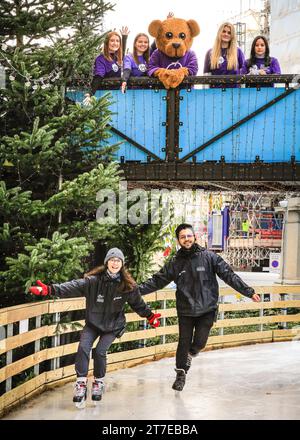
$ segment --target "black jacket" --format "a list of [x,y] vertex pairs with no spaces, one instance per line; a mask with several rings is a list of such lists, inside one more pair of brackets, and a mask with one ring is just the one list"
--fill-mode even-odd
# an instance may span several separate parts
[[174,257],[158,272],[145,282],[139,286],[142,295],[150,293],[164,287],[172,281],[176,283],[177,287],[176,294],[176,305],[178,315],[187,316],[199,316],[210,311],[217,310],[217,306],[219,293],[219,288],[216,276],[217,275],[230,286],[242,294],[250,298],[254,293],[254,289],[248,286],[231,268],[219,255],[209,251],[196,244],[194,244],[191,250],[180,249]]
[[117,290],[121,279],[113,279],[108,276],[106,272],[103,272],[98,275],[71,281],[60,284],[55,284],[51,285],[51,294],[57,296],[64,298],[82,296],[86,296],[86,324],[95,328],[102,333],[106,333],[113,332],[118,338],[124,333],[126,322],[124,311],[125,304],[128,302],[132,309],[142,317],[148,318],[152,313],[151,310],[143,300],[137,288],[130,292],[126,293],[121,293]]

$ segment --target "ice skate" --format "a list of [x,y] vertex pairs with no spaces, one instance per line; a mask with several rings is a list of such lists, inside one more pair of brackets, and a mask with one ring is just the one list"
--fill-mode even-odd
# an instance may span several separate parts
[[91,398],[95,405],[97,405],[98,402],[101,401],[103,393],[104,393],[104,384],[102,380],[95,380],[92,385],[91,396]]
[[184,387],[186,378],[186,373],[184,369],[179,369],[175,368],[175,370],[177,374],[175,381],[172,386],[172,388],[176,391],[182,391]]
[[73,402],[74,402],[76,407],[80,409],[81,409],[85,408],[86,404],[87,392],[87,383],[83,381],[76,381],[74,388]]
[[190,369],[191,365],[191,364],[193,357],[190,353],[188,353],[186,365],[186,372]]

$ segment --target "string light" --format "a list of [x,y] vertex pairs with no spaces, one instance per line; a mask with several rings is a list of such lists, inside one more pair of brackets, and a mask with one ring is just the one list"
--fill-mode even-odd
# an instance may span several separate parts
[[[27,89],[31,89],[35,92],[40,86],[42,90],[43,89],[48,89],[54,82],[60,78],[62,72],[57,66],[50,74],[37,78],[32,78],[30,74],[25,75],[16,68],[5,55],[5,51],[6,51],[8,47],[5,43],[1,45],[0,54],[2,59],[8,67],[3,68],[10,71],[9,80],[13,82],[14,80],[15,82],[17,75],[25,79],[25,83],[24,84]],[[31,66],[39,65],[38,61],[35,61]]]

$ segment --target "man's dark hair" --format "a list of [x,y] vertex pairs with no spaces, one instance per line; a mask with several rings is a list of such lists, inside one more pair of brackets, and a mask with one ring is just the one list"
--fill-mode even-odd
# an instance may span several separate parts
[[193,227],[191,224],[183,223],[181,224],[176,228],[175,233],[178,240],[179,238],[179,234],[181,230],[188,229],[192,230],[193,234],[195,235]]

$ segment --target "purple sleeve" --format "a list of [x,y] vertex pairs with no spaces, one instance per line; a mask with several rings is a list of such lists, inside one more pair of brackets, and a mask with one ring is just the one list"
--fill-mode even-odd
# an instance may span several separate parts
[[106,73],[106,67],[104,57],[103,55],[99,55],[96,59],[95,61],[94,70],[94,76],[99,75],[97,76],[104,77]]
[[125,69],[129,69],[132,70],[132,59],[130,55],[126,55],[124,58],[123,64],[123,68]]
[[206,73],[210,73],[211,69],[210,63],[211,57],[211,50],[208,50],[205,57],[203,72],[204,74]]
[[198,68],[198,61],[195,52],[191,51],[190,50],[188,61],[186,66],[184,67],[187,67],[189,71],[189,75],[195,76],[196,74],[197,76]]
[[249,73],[248,62],[249,61],[245,60],[242,67],[240,71],[240,74],[245,75],[243,74],[247,74]]
[[271,72],[269,73],[276,74],[281,74],[281,70],[278,60],[276,58],[272,57],[271,60]]
[[239,47],[238,49],[238,69],[237,74],[239,74],[245,62],[245,57],[243,52]]
[[149,65],[147,73],[148,73],[148,76],[154,76],[152,75],[156,72],[155,71],[162,67],[159,64],[159,51],[157,50],[155,50],[152,54],[149,61]]

